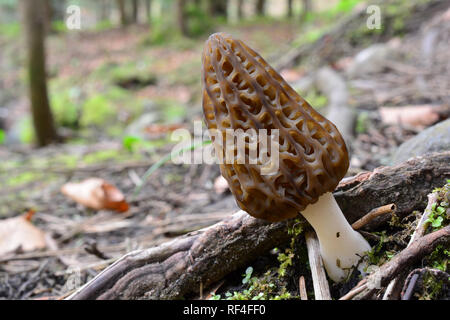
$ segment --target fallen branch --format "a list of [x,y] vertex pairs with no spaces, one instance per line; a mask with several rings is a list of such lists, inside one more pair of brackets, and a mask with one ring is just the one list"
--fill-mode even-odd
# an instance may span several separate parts
[[[239,212],[210,227],[182,236],[153,248],[133,252],[126,255],[99,274],[92,280],[73,294],[70,299],[171,299],[180,298],[199,292],[200,282],[205,288],[218,281],[231,272],[250,263],[258,256],[265,253],[272,248],[287,242],[290,238],[287,231],[292,220],[278,223],[268,223],[251,217],[243,211]],[[397,203],[397,214],[405,214],[417,209],[423,209],[424,200],[431,189],[442,185],[450,174],[450,151],[425,157],[420,157],[394,167],[382,167],[370,173],[366,173],[344,181],[335,192],[335,197],[350,223],[355,221],[381,203]]]

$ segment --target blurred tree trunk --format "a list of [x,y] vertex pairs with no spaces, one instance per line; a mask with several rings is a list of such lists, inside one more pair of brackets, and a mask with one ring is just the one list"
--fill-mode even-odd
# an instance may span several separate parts
[[27,51],[28,77],[32,117],[38,145],[43,146],[58,141],[57,133],[54,125],[53,118],[49,103],[47,88],[45,62],[45,29],[46,13],[45,0],[21,0],[21,7]]
[[227,1],[225,0],[209,0],[209,12],[211,16],[218,17],[227,17]]
[[108,21],[110,16],[110,1],[108,0],[102,0],[99,5],[99,21]]
[[312,5],[311,0],[302,0],[302,5],[303,3],[302,10],[300,17],[300,21],[303,23],[305,21],[308,14],[308,13],[312,11]]
[[125,5],[125,1],[123,0],[117,0],[117,6],[119,11],[121,26],[124,27],[128,25],[128,21],[126,13]]
[[237,15],[239,20],[243,19],[243,0],[238,0],[237,7]]
[[187,26],[186,16],[185,12],[186,0],[177,0],[176,6],[177,18],[178,27],[180,32],[183,36],[189,36],[189,34]]
[[151,9],[152,1],[150,0],[145,0],[145,5],[147,21],[149,24],[151,21]]
[[293,0],[287,0],[287,16],[288,18],[292,18],[293,14]]
[[139,5],[138,0],[132,0],[132,18],[132,23],[137,24],[138,20],[138,11]]
[[265,0],[257,0],[256,3],[255,11],[258,16],[263,16],[265,13]]

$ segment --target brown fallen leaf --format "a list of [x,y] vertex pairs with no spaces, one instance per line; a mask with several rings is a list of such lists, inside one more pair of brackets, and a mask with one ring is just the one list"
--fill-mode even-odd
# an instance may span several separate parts
[[114,210],[120,212],[125,212],[130,208],[121,191],[101,178],[90,178],[78,183],[67,183],[61,187],[61,191],[64,195],[78,203],[90,208],[97,210],[105,209]]
[[17,217],[0,220],[0,256],[9,253],[17,251],[25,252],[37,250],[46,248],[45,233],[41,230],[33,225],[30,221],[33,211],[29,211],[27,214]]
[[380,107],[379,110],[381,117],[382,121],[387,124],[398,124],[409,125],[418,128],[423,128],[431,125],[438,121],[440,117],[440,110],[439,106],[425,105],[419,105],[417,106],[387,107]]

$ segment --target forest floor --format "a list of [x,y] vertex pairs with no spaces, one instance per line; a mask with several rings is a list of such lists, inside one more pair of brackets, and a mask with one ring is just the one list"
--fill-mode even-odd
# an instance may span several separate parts
[[[32,141],[32,135],[22,69],[23,59],[19,44],[14,42],[0,53],[0,66],[2,95],[0,101],[6,115],[2,120],[7,135],[5,145],[0,145],[0,219],[7,219],[33,212],[31,223],[46,234],[46,244],[43,250],[25,252],[20,248],[0,258],[0,298],[15,299],[57,299],[65,296],[78,286],[85,283],[126,252],[159,244],[179,235],[214,224],[238,209],[229,191],[221,187],[219,167],[215,165],[178,165],[168,162],[158,167],[149,178],[143,179],[146,170],[172,151],[174,144],[168,137],[173,128],[183,127],[193,130],[193,120],[201,120],[201,52],[204,39],[184,40],[157,46],[149,45],[147,27],[138,26],[123,30],[116,29],[89,33],[52,35],[48,40],[50,97],[56,120],[67,143],[36,149],[26,144]],[[382,118],[379,107],[404,107],[422,105],[442,105],[450,89],[448,44],[436,47],[439,59],[431,66],[423,63],[419,50],[424,39],[424,28],[389,41],[399,58],[371,73],[345,78],[349,88],[350,104],[357,112],[355,136],[350,144],[353,151],[348,175],[390,164],[392,155],[399,145],[447,115],[441,115],[424,123],[402,124]],[[216,287],[208,298],[256,298],[260,293],[252,277],[274,281],[276,287],[267,298],[281,298],[298,297],[298,277],[304,274],[309,296],[312,297],[312,281],[308,271],[303,240],[299,239],[255,261],[251,268],[235,271]],[[272,63],[283,52],[287,52],[297,37],[298,25],[283,20],[221,28],[248,43]],[[123,192],[130,208],[126,213],[88,209],[66,198],[60,191],[64,184],[93,177],[103,178]],[[402,221],[373,233],[380,241],[372,243],[378,247],[376,263],[382,263],[406,246],[409,229],[405,227],[417,215],[413,212]],[[336,59],[332,68],[342,74],[357,52],[369,47],[369,43],[361,43]],[[281,73],[294,85],[315,71],[301,64]],[[326,110],[327,97],[313,89],[308,92],[300,92],[313,106],[320,105]],[[450,298],[448,289],[432,293],[427,287],[419,298]],[[338,298],[355,285],[353,281],[345,286],[332,287],[333,298]],[[419,79],[424,80],[429,86],[420,90],[412,86]],[[401,242],[392,239],[393,234],[404,236]],[[151,121],[141,120],[145,114]],[[448,19],[442,28],[448,28]]]

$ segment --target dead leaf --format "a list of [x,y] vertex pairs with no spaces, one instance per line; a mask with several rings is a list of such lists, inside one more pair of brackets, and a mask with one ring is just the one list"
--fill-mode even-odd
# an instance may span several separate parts
[[41,230],[33,225],[29,220],[32,216],[31,211],[25,215],[20,216],[3,220],[0,220],[0,256],[1,256],[7,253],[18,251],[24,252],[37,250],[46,248],[45,233]]
[[130,208],[121,191],[114,186],[99,178],[90,178],[78,183],[67,183],[61,187],[61,192],[68,197],[78,203],[90,208],[97,210],[107,209],[121,212],[125,212]]
[[155,135],[164,134],[175,131],[176,130],[180,128],[184,128],[184,124],[152,124],[145,127],[145,132],[146,132],[151,135]]
[[418,128],[423,128],[431,125],[438,121],[440,117],[439,112],[439,107],[430,105],[419,105],[417,106],[387,107],[380,107],[379,110],[381,117],[382,121],[387,124],[400,124],[409,125]]

